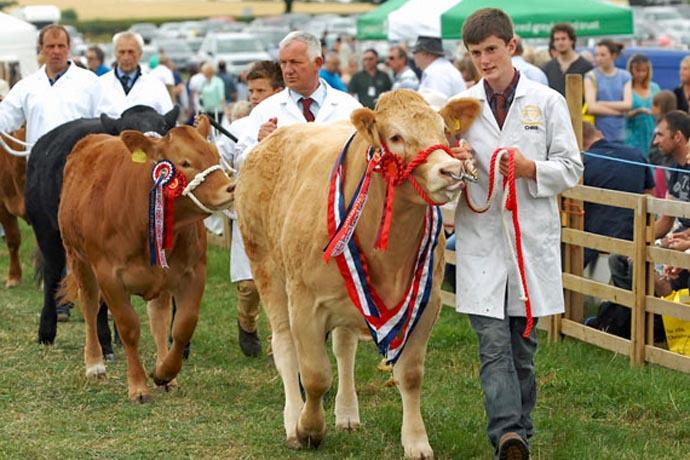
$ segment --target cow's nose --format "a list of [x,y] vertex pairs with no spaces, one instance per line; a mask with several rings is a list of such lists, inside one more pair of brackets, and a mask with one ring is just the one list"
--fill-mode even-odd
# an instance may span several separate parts
[[450,178],[455,178],[459,176],[463,172],[462,163],[457,160],[447,162],[440,167],[439,171],[441,175],[446,176]]
[[235,184],[233,184],[235,183],[231,184],[226,188],[228,189],[226,189],[228,193],[233,193],[235,188]]

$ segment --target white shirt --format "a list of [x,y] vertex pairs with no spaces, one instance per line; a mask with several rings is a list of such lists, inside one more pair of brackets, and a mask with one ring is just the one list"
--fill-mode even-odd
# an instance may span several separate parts
[[462,91],[466,90],[466,86],[459,70],[445,58],[439,57],[432,62],[423,72],[419,87],[419,91],[426,88],[442,93],[446,98],[450,98]]
[[420,82],[416,74],[410,67],[406,66],[399,74],[394,74],[394,80],[392,88],[394,90],[403,88],[405,89],[416,90],[419,88]]
[[174,75],[171,69],[164,65],[160,64],[157,66],[148,73],[148,75],[152,76],[160,80],[164,85],[169,86],[174,86]]
[[[242,162],[258,142],[257,138],[260,126],[271,118],[277,118],[277,126],[281,127],[298,123],[306,123],[301,107],[290,97],[290,90],[286,88],[279,92],[269,97],[256,106],[248,116],[249,120],[246,127],[241,134],[237,147],[241,153],[236,160]],[[351,111],[363,107],[356,99],[347,93],[330,88],[325,81],[321,80],[320,84],[326,88],[326,95],[322,105],[316,113],[314,123],[326,123],[350,119]]]
[[93,72],[80,68],[72,63],[51,87],[44,64],[40,69],[21,80],[14,86],[0,104],[0,130],[8,133],[21,127],[26,121],[27,127],[26,143],[34,144],[41,136],[54,128],[70,121],[80,118],[93,118],[100,114],[97,110],[100,98],[98,78]]
[[544,85],[549,86],[547,77],[545,73],[538,67],[528,62],[521,56],[514,56],[511,58],[514,67],[523,75],[529,79],[535,81]]
[[171,98],[165,86],[156,78],[148,74],[141,74],[135,81],[128,94],[125,93],[121,83],[115,74],[114,69],[99,77],[99,84],[102,95],[99,111],[115,118],[119,118],[124,111],[136,105],[143,105],[151,107],[159,113],[163,115],[171,110],[173,106]]
[[[516,180],[516,187],[525,269],[533,316],[537,317],[564,312],[560,257],[561,227],[556,195],[578,183],[583,167],[565,99],[553,89],[520,76],[503,128],[499,129],[486,97],[483,80],[456,97],[479,98],[482,107],[480,115],[463,136],[475,151],[479,180],[463,193],[471,193],[474,203],[481,206],[487,198],[489,160],[497,147],[517,147],[525,157],[534,161],[536,166],[536,180],[521,178]],[[483,214],[474,213],[465,205],[464,198],[457,204],[455,220],[456,233],[457,281],[456,309],[461,312],[504,319],[504,299],[509,316],[526,316],[524,302],[519,299],[519,275],[511,258],[509,245],[505,240],[501,221],[503,217],[509,233],[514,239],[514,233],[511,215],[503,216],[501,209],[502,189],[498,189],[492,207]]]

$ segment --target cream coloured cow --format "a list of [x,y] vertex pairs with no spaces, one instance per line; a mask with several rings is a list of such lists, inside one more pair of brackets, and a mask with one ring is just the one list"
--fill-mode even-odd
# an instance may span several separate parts
[[[354,385],[354,358],[359,334],[367,329],[363,316],[350,298],[336,258],[324,262],[324,249],[333,233],[328,224],[327,213],[331,173],[348,138],[353,134],[344,163],[344,199],[348,203],[366,170],[368,148],[386,145],[391,159],[395,154],[408,165],[423,150],[430,155],[411,173],[420,190],[415,190],[409,180],[395,187],[387,251],[375,249],[387,185],[379,172],[372,173],[368,196],[354,234],[367,262],[371,287],[385,305],[398,305],[410,286],[427,216],[431,209],[421,196],[432,202],[444,203],[456,198],[462,189],[462,164],[445,151],[447,144],[445,129],[452,133],[467,127],[480,111],[476,100],[456,100],[448,103],[439,114],[433,111],[418,94],[405,89],[382,95],[374,111],[364,108],[353,111],[350,123],[327,125],[301,124],[279,129],[257,146],[246,159],[236,190],[236,202],[241,230],[259,292],[270,322],[275,362],[283,381],[285,395],[284,426],[290,447],[318,446],[325,434],[322,396],[331,385],[332,377],[324,339],[328,331],[333,331],[333,347],[338,363],[339,382],[335,405],[336,428],[353,429],[360,424],[357,398]],[[394,366],[394,376],[398,383],[403,402],[402,442],[406,456],[413,458],[433,457],[420,411],[420,394],[427,341],[439,313],[444,244],[442,235],[432,254],[429,301]],[[300,397],[298,374],[306,392],[306,403]],[[381,169],[391,171],[396,168],[389,162]]]

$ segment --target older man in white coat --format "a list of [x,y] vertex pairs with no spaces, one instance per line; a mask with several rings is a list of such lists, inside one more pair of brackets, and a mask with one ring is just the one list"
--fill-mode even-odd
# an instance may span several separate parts
[[8,133],[17,129],[26,122],[27,126],[26,142],[32,145],[45,133],[62,124],[80,118],[90,118],[99,115],[97,109],[100,98],[98,79],[93,72],[79,67],[69,60],[70,38],[64,27],[57,25],[48,25],[40,31],[38,42],[39,52],[46,62],[37,71],[18,82],[0,103],[0,131]]
[[127,109],[136,105],[144,105],[152,108],[163,115],[170,111],[173,107],[171,96],[163,83],[157,78],[148,74],[144,74],[139,64],[142,54],[144,41],[141,36],[133,32],[128,31],[114,34],[113,43],[117,63],[113,69],[100,77],[99,81],[102,94],[102,98],[99,110],[114,118],[119,116]]
[[347,93],[335,90],[319,77],[319,72],[323,62],[320,41],[312,34],[301,31],[294,31],[287,35],[279,44],[279,54],[280,64],[286,89],[266,99],[253,109],[247,122],[247,127],[237,145],[241,152],[241,158],[245,157],[255,145],[279,127],[299,123],[312,122],[325,123],[349,119],[351,112],[362,106],[358,101]]
[[[514,173],[528,297],[535,326],[539,317],[561,313],[564,309],[561,275],[560,242],[560,223],[556,195],[576,184],[584,169],[564,98],[554,90],[525,78],[511,64],[511,55],[516,45],[511,20],[501,9],[487,8],[476,11],[463,25],[463,39],[475,65],[484,77],[476,85],[457,96],[481,100],[482,112],[464,136],[473,150],[479,174],[479,182],[467,190],[476,204],[487,198],[489,167],[492,153],[503,147],[512,150],[514,157]],[[456,309],[468,314],[479,339],[480,359],[480,378],[484,392],[489,436],[499,458],[529,459],[528,439],[534,432],[530,414],[536,402],[534,355],[537,346],[535,327],[530,328],[527,304],[521,297],[521,276],[511,255],[516,243],[505,239],[503,228],[505,224],[512,241],[515,237],[512,220],[500,204],[501,191],[499,182],[498,198],[487,212],[480,215],[461,203],[457,206],[455,222],[457,233],[457,286]],[[500,174],[509,174],[508,156],[504,156],[500,162]],[[470,157],[470,151],[462,146],[457,153],[460,158]]]

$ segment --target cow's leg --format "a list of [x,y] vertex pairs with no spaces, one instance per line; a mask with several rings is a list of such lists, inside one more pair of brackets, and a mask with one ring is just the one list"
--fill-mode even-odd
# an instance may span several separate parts
[[11,288],[16,286],[20,283],[22,275],[22,270],[19,255],[19,249],[21,242],[21,234],[19,229],[17,217],[11,214],[4,204],[0,203],[0,224],[4,227],[6,243],[9,251],[9,269],[8,278],[5,284],[5,288]]
[[304,285],[298,284],[290,287],[289,301],[290,319],[291,328],[299,363],[300,377],[305,390],[306,400],[298,421],[297,428],[298,439],[305,447],[318,447],[325,434],[325,415],[323,407],[323,396],[330,387],[332,382],[331,367],[324,340],[326,333],[325,325],[322,317],[312,314],[318,310],[314,299]]
[[41,251],[42,261],[44,301],[40,319],[38,339],[39,343],[48,344],[53,344],[56,335],[57,323],[57,316],[55,295],[64,272],[65,266],[65,255],[64,250],[59,232],[51,230],[46,230],[35,227],[35,231],[38,244]]
[[288,446],[296,449],[300,448],[301,444],[297,436],[297,422],[304,403],[300,394],[299,381],[298,363],[293,340],[290,329],[290,321],[288,313],[288,303],[284,286],[284,280],[274,275],[280,272],[272,266],[260,264],[256,270],[255,279],[271,329],[271,346],[275,366],[279,373],[283,383],[285,398],[284,413],[284,427],[286,434]]
[[72,257],[70,260],[70,275],[76,279],[79,290],[79,304],[85,323],[85,338],[84,357],[86,373],[86,377],[103,377],[106,373],[106,369],[103,358],[103,354],[97,332],[97,318],[100,307],[98,283],[90,266],[84,262]]
[[355,358],[358,342],[359,332],[343,327],[338,327],[333,330],[333,350],[337,360],[338,370],[338,389],[335,404],[335,420],[336,428],[342,430],[353,430],[359,427],[360,423],[357,394],[356,393],[354,380]]
[[138,347],[140,335],[140,319],[131,304],[129,298],[116,280],[98,278],[102,293],[116,323],[127,358],[128,393],[129,399],[135,402],[145,403],[151,400],[150,391],[147,384],[147,377],[138,355]]
[[162,361],[156,367],[153,376],[155,383],[160,386],[169,384],[178,374],[182,366],[184,351],[191,339],[197,324],[201,299],[203,295],[206,280],[205,271],[205,264],[199,264],[194,270],[193,274],[186,277],[180,283],[181,288],[173,293],[177,307],[173,322],[172,335],[173,341],[171,349]]
[[108,308],[106,302],[101,302],[99,307],[96,326],[98,338],[103,354],[105,360],[114,360],[114,352],[112,346],[112,338],[108,320]]
[[398,383],[403,405],[403,420],[401,430],[401,440],[406,458],[421,459],[428,459],[433,458],[433,451],[429,443],[424,423],[421,414],[421,389],[424,372],[424,364],[428,340],[433,326],[438,317],[440,309],[440,299],[436,294],[428,304],[426,309],[409,338],[405,347],[393,369],[394,377]]
[[[157,352],[156,363],[156,368],[161,367],[165,358],[168,354],[168,334],[171,318],[171,295],[167,292],[163,292],[156,298],[147,303],[147,309],[150,327],[155,343]],[[174,380],[169,383],[174,386]]]

